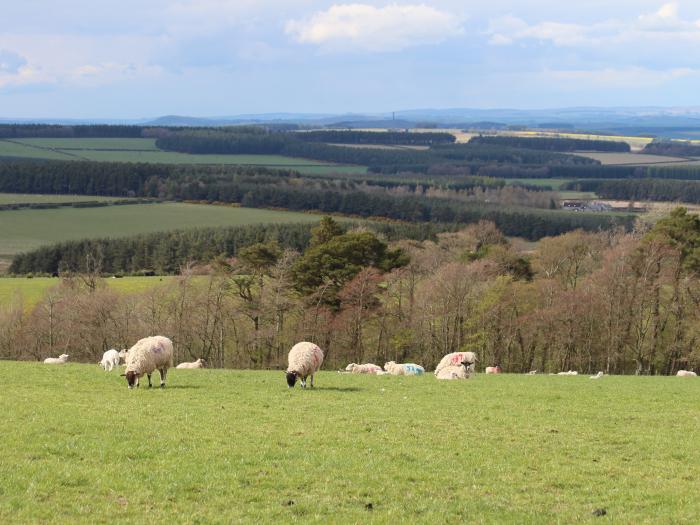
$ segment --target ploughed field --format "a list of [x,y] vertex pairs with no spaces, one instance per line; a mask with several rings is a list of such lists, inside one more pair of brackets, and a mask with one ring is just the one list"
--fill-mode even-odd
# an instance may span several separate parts
[[[0,523],[172,523],[246,523],[302,521],[306,523],[561,523],[584,522],[638,523],[695,523],[700,512],[700,424],[700,382],[695,378],[655,377],[571,377],[480,374],[470,380],[441,382],[429,374],[423,377],[362,376],[320,372],[314,390],[288,389],[281,371],[170,370],[167,388],[128,390],[118,372],[105,373],[95,365],[70,364],[62,366],[0,361],[1,401],[4,431],[0,433]],[[605,518],[594,517],[592,511],[605,508]]]
[[283,169],[293,169],[308,174],[344,173],[366,173],[366,167],[341,165],[327,162],[276,155],[234,154],[189,154],[160,150],[155,145],[155,139],[145,138],[28,138],[22,139],[0,140],[0,157],[63,160],[85,160],[96,161],[183,164],[223,164],[260,166]]

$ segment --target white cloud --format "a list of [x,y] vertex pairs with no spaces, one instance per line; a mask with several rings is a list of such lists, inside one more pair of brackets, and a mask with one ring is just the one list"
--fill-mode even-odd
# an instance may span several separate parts
[[669,83],[676,79],[700,76],[700,70],[689,68],[674,68],[661,70],[638,67],[611,68],[596,70],[547,70],[542,74],[561,87],[566,85],[577,90],[583,87],[594,89],[615,89],[660,87]]
[[494,45],[508,45],[517,41],[534,40],[551,43],[556,46],[563,47],[593,46],[597,45],[604,46],[623,43],[639,43],[644,39],[700,42],[700,21],[689,21],[680,17],[678,2],[664,4],[655,12],[642,14],[635,18],[624,20],[609,20],[588,24],[581,24],[546,21],[532,24],[513,16],[505,16],[491,20],[486,33],[489,37],[489,42]]
[[449,38],[463,34],[463,30],[459,19],[450,13],[438,10],[424,4],[415,4],[407,5],[391,4],[384,7],[377,7],[366,4],[337,4],[324,11],[320,11],[303,20],[289,20],[285,26],[286,33],[301,43],[313,44],[336,50],[358,49],[368,51],[397,51],[409,47],[439,43]]

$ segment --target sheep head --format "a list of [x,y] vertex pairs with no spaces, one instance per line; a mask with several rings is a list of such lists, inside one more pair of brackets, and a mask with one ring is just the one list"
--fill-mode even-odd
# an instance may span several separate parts
[[288,388],[292,388],[294,387],[297,380],[298,374],[297,372],[293,371],[289,371],[287,372],[286,373],[286,378],[288,386]]
[[128,371],[124,374],[120,374],[126,377],[128,388],[131,389],[135,386],[139,387],[138,386],[138,382],[140,375],[138,374],[134,371]]

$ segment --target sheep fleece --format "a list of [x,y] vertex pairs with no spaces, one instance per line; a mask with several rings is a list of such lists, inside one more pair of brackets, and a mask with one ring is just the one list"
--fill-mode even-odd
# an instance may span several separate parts
[[163,368],[167,369],[173,366],[173,345],[171,340],[162,336],[153,336],[139,340],[128,352],[126,358],[126,372],[133,371],[138,375],[151,374],[154,370]]
[[295,372],[302,378],[312,375],[319,370],[323,362],[324,356],[323,351],[316,344],[308,342],[300,342],[293,346],[288,355],[288,365],[287,372]]
[[459,365],[463,362],[468,362],[473,364],[476,360],[476,355],[472,352],[454,352],[444,356],[438,365],[435,370],[435,375],[439,374],[440,370],[448,366],[452,366]]

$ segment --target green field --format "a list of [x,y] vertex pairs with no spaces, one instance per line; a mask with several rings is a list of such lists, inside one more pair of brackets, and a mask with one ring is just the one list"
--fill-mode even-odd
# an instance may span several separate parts
[[[21,298],[24,305],[28,307],[32,306],[41,300],[49,289],[59,284],[60,278],[44,277],[37,277],[33,278],[0,278],[0,307],[11,303],[15,300]],[[174,279],[172,276],[152,277],[139,277],[107,278],[103,279],[104,283],[110,288],[122,293],[136,293],[145,291]]]
[[505,180],[506,184],[519,184],[537,186],[549,186],[556,190],[560,188],[564,184],[571,182],[572,179],[541,178],[524,178],[520,179],[516,178],[509,178]]
[[261,223],[309,222],[318,220],[318,216],[310,214],[245,208],[177,203],[128,205],[91,208],[26,209],[11,211],[0,211],[0,258],[8,258],[17,253],[60,241],[104,237],[122,237],[135,234],[188,228],[243,225]]
[[[606,377],[595,382],[585,377],[479,375],[467,381],[440,382],[433,377],[382,377],[318,373],[314,391],[288,390],[280,371],[171,370],[166,388],[128,390],[118,372],[104,373],[95,364],[55,366],[0,361],[3,394],[0,398],[4,432],[0,433],[0,523],[284,523],[533,523],[698,523],[700,480],[700,406],[694,402],[700,394],[698,379],[667,377]],[[593,517],[594,509],[606,509],[605,518]]]
[[36,194],[0,193],[0,205],[10,204],[39,203],[58,203],[75,202],[98,201],[102,202],[113,201],[117,199],[122,200],[122,198],[99,196],[73,195]]
[[325,174],[338,172],[365,174],[367,167],[342,165],[313,160],[273,155],[196,155],[158,150],[155,145],[155,139],[111,138],[81,139],[63,138],[65,139],[34,139],[0,140],[0,157],[42,158],[64,160],[85,160],[109,162],[132,162],[205,165],[212,164],[245,165],[275,168],[288,168],[311,174]]

